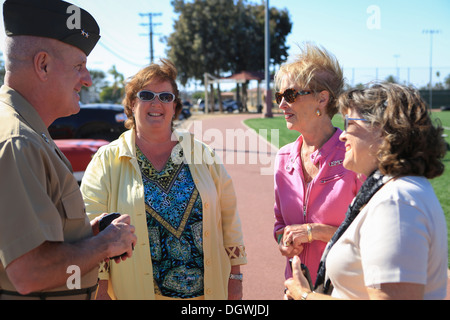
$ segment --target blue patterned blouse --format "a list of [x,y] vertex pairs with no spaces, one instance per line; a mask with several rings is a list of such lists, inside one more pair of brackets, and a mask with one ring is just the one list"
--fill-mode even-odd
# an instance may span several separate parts
[[179,159],[183,159],[183,150],[178,143],[173,149],[172,154],[162,171],[157,171],[136,144],[136,154],[142,175],[145,193],[147,223],[153,269],[155,288],[155,293],[164,296],[179,298],[192,298],[203,295],[204,280],[202,233],[203,226],[202,219],[202,203],[200,195],[195,186],[188,164],[171,161],[174,155]]

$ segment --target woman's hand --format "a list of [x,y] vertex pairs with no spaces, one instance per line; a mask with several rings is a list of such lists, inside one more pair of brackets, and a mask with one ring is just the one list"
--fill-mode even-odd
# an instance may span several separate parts
[[302,243],[308,243],[308,232],[307,228],[308,224],[297,224],[295,225],[290,225],[285,227],[284,230],[284,240],[285,244],[291,245],[291,243],[294,247],[302,245]]
[[283,256],[292,257],[300,254],[303,250],[303,243],[309,243],[313,241],[320,241],[328,243],[336,231],[338,227],[333,226],[315,223],[309,223],[307,224],[301,224],[289,225],[284,228],[277,231],[276,234],[278,235],[283,234],[281,241],[279,243],[279,249]]
[[243,290],[242,281],[240,280],[229,279],[228,288],[228,300],[242,300],[243,294]]
[[300,300],[303,293],[310,293],[311,291],[308,281],[304,275],[301,269],[301,263],[300,258],[297,256],[293,258],[292,263],[293,278],[291,278],[285,281],[285,287],[286,287],[284,299],[287,300]]
[[279,244],[279,249],[282,255],[288,257],[292,257],[298,255],[303,251],[303,244],[297,241],[295,244],[288,235],[287,237],[287,231],[291,230],[292,226],[288,226],[283,229],[278,230],[276,233],[277,236],[281,235],[281,238],[278,244]]
[[[241,280],[233,279],[229,279],[228,288],[228,300],[242,300],[243,296],[243,289],[242,282]],[[232,266],[231,270],[231,274],[240,274],[240,266]]]

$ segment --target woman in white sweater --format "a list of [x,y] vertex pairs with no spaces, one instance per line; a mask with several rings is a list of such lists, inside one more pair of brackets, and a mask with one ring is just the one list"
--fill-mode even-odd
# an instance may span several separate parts
[[[431,185],[428,180],[441,175],[445,169],[442,160],[446,152],[441,128],[433,126],[427,106],[420,97],[417,90],[396,84],[383,83],[373,85],[361,90],[351,90],[339,97],[340,110],[345,119],[345,130],[340,137],[346,148],[344,167],[368,177],[347,211],[346,219],[337,231],[325,250],[315,287],[310,289],[300,270],[300,259],[294,259],[294,277],[286,281],[286,299],[327,299],[331,298],[352,299],[442,299],[446,297],[448,255],[446,221],[443,211]],[[331,297],[319,292],[332,288]]]

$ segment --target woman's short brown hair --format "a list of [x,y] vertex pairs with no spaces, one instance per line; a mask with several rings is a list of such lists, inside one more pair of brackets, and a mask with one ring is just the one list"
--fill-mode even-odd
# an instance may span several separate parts
[[296,84],[312,91],[318,93],[325,90],[329,92],[329,99],[327,107],[327,113],[331,119],[338,111],[337,104],[337,100],[343,89],[344,84],[343,71],[336,57],[324,48],[321,48],[311,43],[305,43],[301,48],[301,53],[295,57],[295,59],[281,66],[275,76],[275,82],[278,89],[281,85],[281,83],[286,76]]
[[141,90],[150,82],[154,80],[158,80],[162,82],[166,81],[171,83],[172,89],[175,96],[175,119],[178,117],[182,109],[182,104],[179,95],[178,87],[176,81],[177,71],[173,63],[166,59],[161,59],[161,64],[154,63],[142,69],[134,76],[130,78],[125,87],[125,97],[122,103],[128,118],[125,122],[125,126],[128,130],[135,126],[135,121],[132,110],[136,98],[137,100],[137,93]]
[[403,176],[407,175],[424,176],[429,179],[442,175],[445,167],[441,160],[445,156],[446,150],[445,142],[442,136],[443,130],[439,124],[433,126],[428,107],[421,97],[419,92],[415,88],[392,83],[374,83],[363,89],[353,89],[342,94],[338,101],[341,113],[346,114],[350,110],[354,110],[374,126],[380,127],[383,141],[377,154],[381,173],[393,176]]

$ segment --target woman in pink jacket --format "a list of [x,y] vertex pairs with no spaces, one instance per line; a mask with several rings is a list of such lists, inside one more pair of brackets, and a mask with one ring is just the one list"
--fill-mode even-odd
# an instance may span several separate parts
[[336,58],[324,49],[311,44],[306,44],[301,53],[295,61],[282,65],[275,78],[276,84],[280,91],[276,93],[276,101],[284,112],[288,129],[302,133],[296,141],[281,148],[276,156],[274,181],[275,197],[275,216],[274,235],[278,243],[281,254],[287,258],[285,274],[286,279],[292,276],[288,260],[298,254],[309,270],[314,284],[320,259],[327,243],[343,220],[347,209],[362,183],[355,173],[344,168],[342,164],[345,156],[344,144],[339,139],[340,129],[333,126],[331,120],[337,112],[336,100],[342,90],[344,82],[342,70]]

